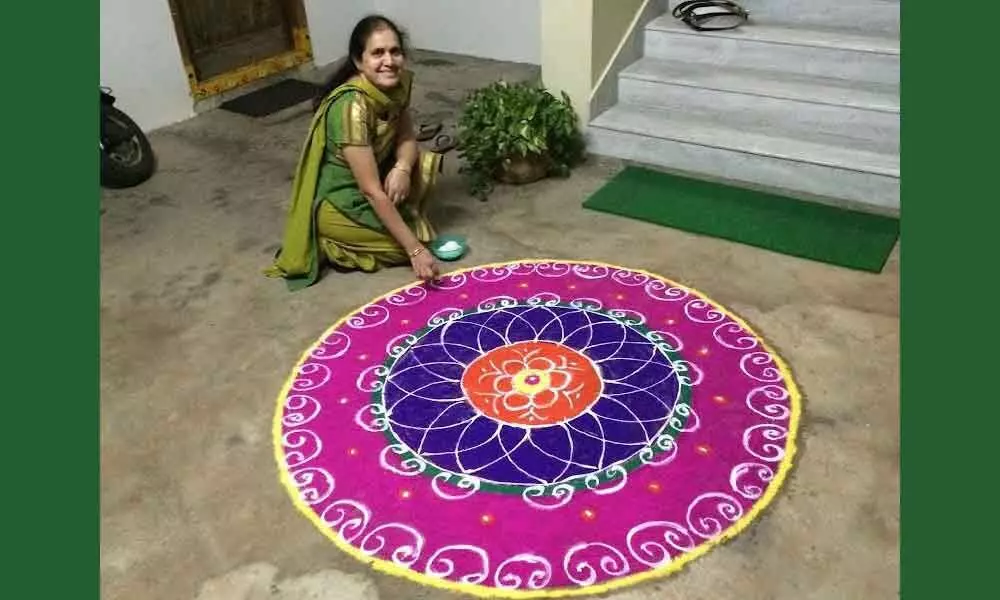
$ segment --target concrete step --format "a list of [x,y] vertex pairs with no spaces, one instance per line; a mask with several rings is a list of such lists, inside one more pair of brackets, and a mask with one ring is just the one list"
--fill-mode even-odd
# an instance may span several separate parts
[[898,152],[899,128],[899,85],[850,81],[774,71],[765,71],[643,58],[619,73],[619,102],[702,114],[709,119],[714,113],[726,114],[728,123],[791,132],[811,132],[826,136],[832,144],[844,136],[863,142],[865,148],[879,152]]
[[740,4],[750,13],[750,19],[757,23],[782,24],[796,25],[809,27],[851,29],[861,32],[898,38],[900,30],[900,0],[739,0]]
[[900,55],[898,38],[860,33],[849,30],[832,30],[752,23],[733,30],[716,32],[701,32],[695,31],[666,13],[650,22],[645,29],[644,55],[648,57],[684,62],[783,72],[867,82],[899,84]]
[[782,137],[765,129],[754,129],[698,115],[643,106],[619,104],[600,115],[588,125],[587,135],[590,152],[666,168],[696,175],[779,190],[802,197],[828,199],[832,202],[846,202],[853,206],[870,208],[878,212],[899,212],[899,155],[892,153],[875,152],[847,143],[834,145],[822,136],[800,133],[793,137]]

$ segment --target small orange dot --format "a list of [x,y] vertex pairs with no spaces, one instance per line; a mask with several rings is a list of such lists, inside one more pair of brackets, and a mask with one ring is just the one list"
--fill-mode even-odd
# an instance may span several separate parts
[[341,398],[339,401],[340,404],[347,404],[349,400],[345,397],[346,398]]
[[368,359],[368,355],[367,354],[363,354],[359,356],[359,360],[364,361]]
[[584,520],[591,521],[596,518],[596,512],[591,509],[586,509],[581,512],[581,516]]
[[666,321],[667,325],[668,325],[672,326],[676,324],[676,320],[671,318]]
[[355,448],[351,448],[348,450],[348,454],[351,456],[357,456],[358,454],[358,450]]
[[576,284],[570,284],[568,287],[568,289],[573,290],[577,289],[577,288]]
[[710,447],[706,445],[702,444],[701,444],[697,446],[696,447],[696,451],[700,454],[704,456],[704,455],[708,455],[710,452]]
[[658,493],[661,491],[661,487],[659,483],[655,482],[651,482],[647,487],[648,490],[653,493]]
[[698,354],[702,356],[706,356],[709,354],[709,350],[707,347],[703,347],[698,350]]
[[401,491],[400,490],[399,497],[403,499],[408,499],[412,496],[412,492],[409,490],[405,490],[405,489]]
[[727,400],[724,396],[720,395],[717,395],[713,397],[713,401],[719,404],[724,404],[728,401]]
[[625,297],[623,294],[619,294],[615,296],[616,300],[618,300],[620,301],[625,299]]
[[489,514],[485,514],[481,516],[480,520],[482,524],[487,525],[491,525],[494,521],[494,517]]
[[461,293],[463,294],[460,294],[460,298],[463,299],[468,299],[469,297],[469,295],[465,293]]
[[403,319],[402,321],[401,319],[401,324],[404,325],[409,325],[410,323],[411,322],[407,319]]
[[518,287],[523,288],[527,288],[529,287],[527,283],[522,283],[518,285],[520,286]]

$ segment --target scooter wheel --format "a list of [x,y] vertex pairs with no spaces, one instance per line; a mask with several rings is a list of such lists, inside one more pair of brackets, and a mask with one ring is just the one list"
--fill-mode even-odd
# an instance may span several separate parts
[[109,188],[125,188],[137,186],[150,178],[155,170],[155,160],[150,143],[140,127],[125,113],[113,106],[104,106],[102,110],[102,118],[112,122],[118,129],[127,133],[111,147],[102,147],[101,158],[101,186]]

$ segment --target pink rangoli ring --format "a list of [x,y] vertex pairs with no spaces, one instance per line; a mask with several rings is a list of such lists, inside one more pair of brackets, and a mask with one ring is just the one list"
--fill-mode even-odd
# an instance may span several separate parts
[[427,585],[486,597],[537,598],[601,593],[672,573],[746,527],[774,497],[792,465],[802,397],[784,363],[743,320],[698,292],[650,273],[594,262],[528,260],[455,271],[432,284],[413,284],[389,293],[336,322],[303,356],[280,394],[274,422],[275,452],[281,478],[298,509],[341,549],[376,568]]

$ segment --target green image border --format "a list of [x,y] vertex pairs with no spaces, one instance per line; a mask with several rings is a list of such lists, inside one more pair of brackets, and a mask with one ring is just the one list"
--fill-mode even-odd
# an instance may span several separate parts
[[901,203],[905,205],[901,219],[899,328],[900,332],[900,413],[899,446],[885,449],[898,454],[900,472],[899,535],[900,597],[906,600],[983,599],[997,596],[996,493],[993,484],[997,467],[996,429],[1000,413],[995,397],[997,365],[998,307],[996,242],[1000,211],[997,183],[996,56],[1000,6],[997,2],[947,3],[901,1]]
[[3,295],[5,356],[3,360],[5,427],[2,443],[5,457],[2,543],[8,550],[4,565],[4,598],[100,598],[100,592],[100,360],[99,349],[100,279],[99,94],[99,4],[83,2],[45,3],[9,3],[5,13],[4,103],[6,107],[2,246],[5,268]]

